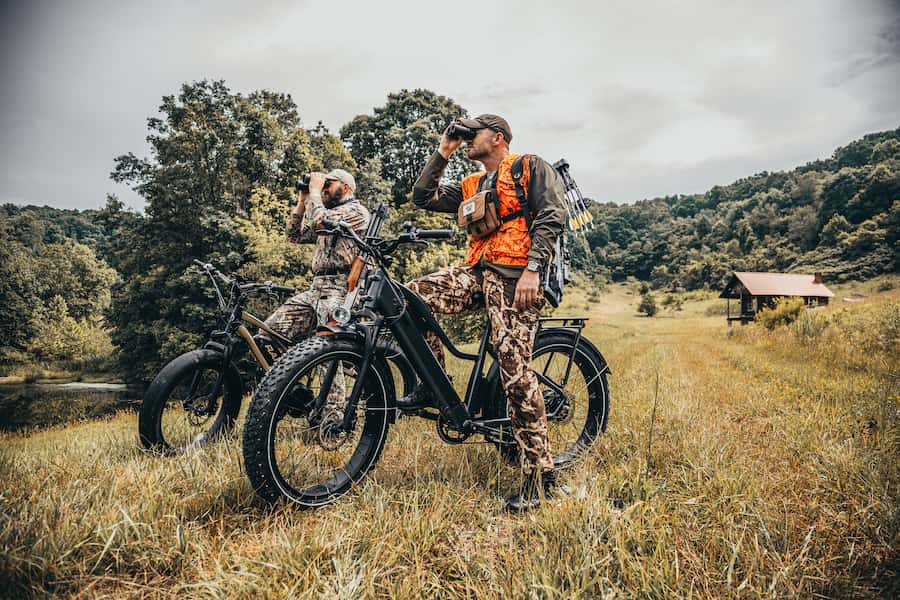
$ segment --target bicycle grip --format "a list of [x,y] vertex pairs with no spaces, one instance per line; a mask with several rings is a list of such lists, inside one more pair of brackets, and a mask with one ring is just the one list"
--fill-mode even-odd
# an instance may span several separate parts
[[449,239],[453,236],[453,231],[449,229],[426,229],[416,231],[416,237],[419,239],[432,239],[436,240]]

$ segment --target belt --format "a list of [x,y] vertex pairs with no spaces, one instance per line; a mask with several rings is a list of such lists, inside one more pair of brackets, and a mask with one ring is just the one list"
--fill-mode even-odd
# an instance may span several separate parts
[[344,275],[348,275],[350,271],[349,267],[343,267],[341,268],[333,268],[321,269],[318,271],[313,273],[313,277],[323,276]]

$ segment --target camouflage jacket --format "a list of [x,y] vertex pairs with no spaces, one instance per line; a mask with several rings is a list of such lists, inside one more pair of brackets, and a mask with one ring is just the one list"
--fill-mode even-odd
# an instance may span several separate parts
[[306,210],[302,216],[296,210],[292,211],[287,224],[287,237],[289,241],[297,243],[316,243],[316,248],[312,262],[312,271],[314,276],[347,272],[358,251],[356,245],[350,240],[334,235],[318,234],[317,230],[321,227],[323,220],[346,221],[360,236],[364,233],[370,220],[370,212],[354,197],[333,208],[325,208],[320,194],[308,194],[306,201]]

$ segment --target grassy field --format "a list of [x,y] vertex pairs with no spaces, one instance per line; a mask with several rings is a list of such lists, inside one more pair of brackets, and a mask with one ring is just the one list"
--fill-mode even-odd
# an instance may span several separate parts
[[308,513],[284,507],[269,511],[257,501],[242,470],[239,437],[182,457],[162,459],[139,452],[134,414],[23,435],[0,435],[0,595],[264,597],[568,597],[897,597],[900,539],[898,439],[900,294],[848,285],[837,290],[838,300],[858,290],[868,295],[862,302],[837,302],[829,309],[770,333],[757,326],[728,328],[712,295],[687,294],[682,311],[665,311],[651,319],[635,315],[639,296],[626,286],[614,285],[598,293],[570,292],[565,310],[592,315],[588,333],[612,364],[610,426],[586,461],[563,477],[570,493],[525,516],[511,517],[502,511],[502,497],[515,487],[517,476],[487,445],[445,446],[427,422],[406,419],[392,429],[385,454],[370,478],[336,505]]

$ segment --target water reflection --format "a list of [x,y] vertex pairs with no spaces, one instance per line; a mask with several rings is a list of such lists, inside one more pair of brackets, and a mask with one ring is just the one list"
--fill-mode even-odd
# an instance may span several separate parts
[[117,384],[96,384],[71,383],[67,384],[28,384],[0,385],[0,430],[11,431],[61,424],[75,421],[102,417],[124,408],[138,409],[142,395],[140,389]]

